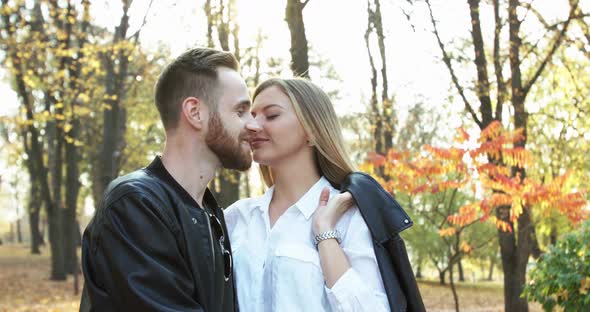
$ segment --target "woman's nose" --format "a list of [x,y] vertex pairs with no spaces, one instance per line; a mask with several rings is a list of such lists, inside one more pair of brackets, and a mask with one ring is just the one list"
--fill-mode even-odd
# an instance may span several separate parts
[[246,124],[246,128],[251,131],[254,132],[258,132],[262,129],[261,127],[255,118],[250,118],[250,119]]

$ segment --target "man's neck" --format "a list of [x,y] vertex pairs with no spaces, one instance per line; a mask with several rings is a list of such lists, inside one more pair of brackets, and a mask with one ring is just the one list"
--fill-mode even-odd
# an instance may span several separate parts
[[219,166],[219,161],[206,146],[204,143],[200,146],[186,144],[182,144],[176,140],[172,139],[166,141],[166,145],[161,157],[163,165],[170,174],[188,193],[202,208],[203,206],[203,197],[208,184],[214,178],[216,170]]

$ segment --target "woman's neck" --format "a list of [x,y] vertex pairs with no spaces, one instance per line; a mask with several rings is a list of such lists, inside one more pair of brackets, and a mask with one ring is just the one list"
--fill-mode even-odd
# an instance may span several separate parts
[[312,153],[306,153],[295,159],[290,159],[287,161],[283,161],[280,165],[272,167],[274,182],[274,190],[271,205],[275,202],[279,206],[286,206],[285,209],[297,202],[321,177],[320,173],[314,161]]

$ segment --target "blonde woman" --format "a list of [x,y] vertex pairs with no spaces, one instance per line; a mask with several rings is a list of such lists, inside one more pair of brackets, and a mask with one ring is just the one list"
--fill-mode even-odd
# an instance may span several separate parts
[[368,228],[357,207],[352,205],[350,193],[339,194],[339,187],[347,175],[354,170],[345,150],[339,124],[333,107],[327,95],[311,82],[300,79],[271,79],[258,86],[253,95],[252,114],[260,127],[251,142],[254,161],[258,162],[266,184],[270,188],[260,197],[240,200],[224,211],[232,246],[236,287],[240,311],[386,311],[390,310]]

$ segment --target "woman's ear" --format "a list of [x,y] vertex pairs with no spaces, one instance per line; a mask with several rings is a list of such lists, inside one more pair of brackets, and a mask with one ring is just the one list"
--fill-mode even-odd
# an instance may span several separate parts
[[195,97],[187,97],[182,104],[182,108],[181,113],[189,124],[196,129],[202,129],[205,121],[203,117],[207,115],[202,111],[206,110],[206,109],[201,100]]

